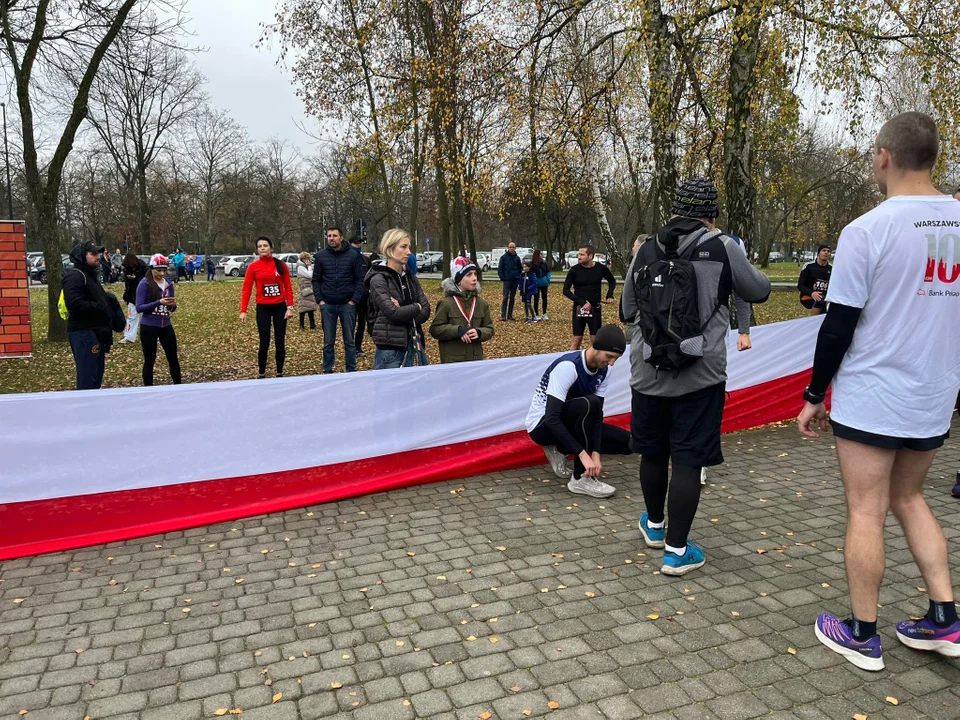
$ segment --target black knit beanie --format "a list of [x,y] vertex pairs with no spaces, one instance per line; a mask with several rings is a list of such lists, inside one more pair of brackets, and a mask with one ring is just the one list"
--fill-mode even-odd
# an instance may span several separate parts
[[593,340],[592,345],[594,350],[611,352],[623,355],[626,348],[626,340],[623,332],[617,325],[609,324],[600,328]]
[[673,214],[679,216],[698,219],[716,219],[719,215],[718,191],[715,185],[707,178],[700,176],[696,176],[682,181],[676,189],[673,207]]

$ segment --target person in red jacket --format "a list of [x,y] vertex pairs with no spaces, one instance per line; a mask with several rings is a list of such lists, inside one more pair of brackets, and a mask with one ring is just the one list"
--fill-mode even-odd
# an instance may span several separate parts
[[270,324],[273,323],[276,347],[276,363],[277,377],[282,377],[285,358],[285,336],[287,320],[294,317],[292,288],[287,264],[274,257],[272,242],[266,235],[257,239],[257,249],[258,259],[250,264],[245,276],[241,299],[240,318],[241,322],[245,322],[253,283],[257,286],[256,304],[257,308],[257,325],[259,333],[259,343],[258,358],[259,378],[265,378],[267,358],[270,342]]

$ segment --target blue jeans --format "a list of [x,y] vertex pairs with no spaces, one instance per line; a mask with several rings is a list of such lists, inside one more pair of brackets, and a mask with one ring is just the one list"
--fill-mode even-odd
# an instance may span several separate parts
[[76,384],[78,390],[97,389],[101,388],[105,367],[105,354],[104,349],[95,332],[90,330],[70,331],[68,337],[76,366]]
[[421,348],[418,352],[413,339],[411,336],[406,350],[376,348],[374,359],[374,370],[389,369],[404,367],[413,367],[415,358],[418,360],[417,364],[421,366],[428,365],[428,359],[425,353]]
[[354,330],[356,323],[356,307],[348,303],[340,304],[324,303],[320,308],[322,329],[324,335],[323,358],[323,370],[324,374],[332,373],[335,360],[335,344],[337,325],[339,319],[345,351],[345,364],[347,373],[356,371],[356,350],[354,342]]

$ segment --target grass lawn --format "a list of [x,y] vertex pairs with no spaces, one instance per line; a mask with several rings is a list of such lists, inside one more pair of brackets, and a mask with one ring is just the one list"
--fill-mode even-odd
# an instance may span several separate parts
[[[254,312],[250,313],[246,325],[239,322],[240,283],[181,283],[176,287],[180,306],[174,317],[184,382],[222,381],[254,378],[256,374],[257,333]],[[31,306],[33,325],[34,357],[24,360],[0,360],[0,393],[31,392],[74,389],[75,370],[68,343],[46,343],[47,319],[45,289],[31,290]],[[483,295],[491,304],[496,330],[494,339],[484,346],[488,359],[561,351],[570,348],[570,302],[564,298],[556,285],[550,288],[550,321],[533,324],[499,322],[500,284],[491,281]],[[323,335],[320,330],[300,332],[296,319],[288,325],[285,375],[305,375],[321,373]],[[115,343],[106,360],[105,387],[139,386],[141,382],[142,352],[139,343],[130,345]],[[793,292],[773,292],[767,304],[755,306],[757,320],[761,325],[806,315]],[[170,383],[163,353],[158,349],[155,383]],[[358,360],[358,369],[372,369],[374,349],[368,337],[363,341],[367,357]],[[441,296],[438,280],[424,280],[424,289],[434,306]],[[427,348],[431,363],[440,362],[436,342],[428,337]],[[617,305],[605,307],[604,317],[610,322],[617,318]],[[343,370],[343,350],[337,342],[337,370]],[[119,296],[123,293],[121,284],[107,287]],[[267,375],[273,374],[273,355],[271,351]],[[516,315],[523,318],[523,307],[519,305]]]
[[788,262],[771,262],[767,268],[756,267],[769,276],[772,281],[779,282],[787,282],[796,283],[802,269],[808,262],[797,263],[790,261]]

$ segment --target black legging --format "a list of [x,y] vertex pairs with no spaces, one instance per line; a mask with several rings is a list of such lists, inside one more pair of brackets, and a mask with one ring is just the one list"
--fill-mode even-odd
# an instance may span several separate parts
[[168,363],[173,384],[181,384],[181,370],[178,358],[178,352],[177,341],[173,326],[159,327],[141,324],[140,334],[143,356],[143,362],[142,377],[144,386],[153,386],[154,370],[157,354],[157,348],[158,342],[163,349]]
[[299,323],[301,330],[305,328],[305,318],[309,316],[310,326],[311,329],[316,329],[315,315],[315,311],[311,310],[309,311],[301,311],[299,314]]
[[[564,405],[562,417],[563,424],[573,437],[589,453],[597,452],[601,454],[628,455],[633,453],[630,447],[630,433],[626,430],[603,422],[602,404],[596,395],[568,399]],[[565,446],[561,439],[557,438],[545,422],[541,421],[537,427],[529,433],[532,440],[540,445],[555,445],[563,454],[573,454],[573,449]],[[574,455],[574,477],[579,478],[583,476],[584,468],[579,456]]]
[[536,316],[541,314],[540,306],[542,303],[542,314],[546,315],[547,313],[548,292],[549,286],[543,286],[538,288],[539,292],[534,297],[534,309]]
[[257,304],[257,324],[259,335],[258,361],[259,375],[265,375],[268,354],[270,343],[270,328],[272,320],[274,331],[276,347],[275,353],[276,359],[276,371],[278,376],[282,375],[285,359],[285,336],[287,321],[285,317],[287,306],[285,302],[271,304]]
[[367,321],[368,300],[365,296],[356,306],[356,326],[354,336],[354,342],[357,353],[362,352],[362,347]]
[[666,533],[666,544],[675,548],[684,548],[698,507],[701,491],[700,479],[701,469],[673,463],[672,477],[669,482],[669,498],[667,502],[668,488],[668,473],[669,455],[642,455],[640,466],[640,481],[650,522],[658,523],[664,521],[664,507],[666,502],[668,518]]

